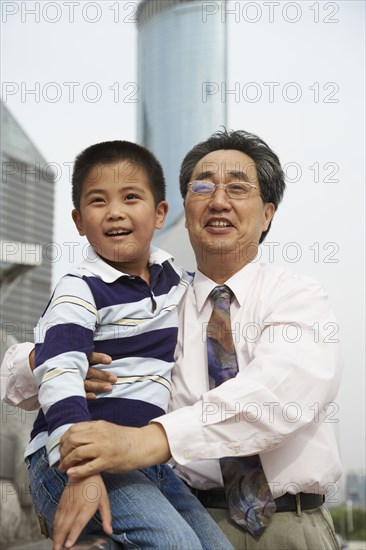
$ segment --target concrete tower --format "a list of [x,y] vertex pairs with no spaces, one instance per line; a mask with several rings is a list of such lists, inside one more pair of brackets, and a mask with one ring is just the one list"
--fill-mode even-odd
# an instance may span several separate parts
[[218,101],[213,94],[226,80],[226,25],[222,22],[219,14],[213,15],[212,3],[199,0],[142,0],[138,12],[138,75],[139,93],[138,116],[138,141],[152,151],[163,165],[167,184],[167,193],[170,209],[165,230],[156,240],[158,245],[166,248],[174,254],[176,261],[185,265],[193,261],[184,227],[183,210],[178,181],[180,164],[184,156],[193,145],[206,138],[214,131],[226,124],[226,103]]

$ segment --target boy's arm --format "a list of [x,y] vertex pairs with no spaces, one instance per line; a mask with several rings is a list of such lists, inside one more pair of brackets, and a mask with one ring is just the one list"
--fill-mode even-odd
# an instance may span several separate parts
[[85,397],[84,382],[88,368],[88,362],[87,357],[92,353],[94,345],[93,338],[98,316],[98,312],[95,304],[93,295],[86,281],[78,277],[72,276],[65,276],[59,282],[45,311],[37,324],[35,331],[35,367],[33,373],[39,389],[38,397],[48,428],[48,439],[46,445],[50,466],[55,467],[59,460],[59,441],[64,432],[72,425],[80,421],[91,420]]
[[110,536],[112,533],[112,519],[108,495],[107,491],[101,476],[97,474],[78,481],[69,481],[63,492],[56,512],[54,521],[53,550],[61,550],[61,548],[70,548],[74,545],[82,530],[99,508],[104,532]]

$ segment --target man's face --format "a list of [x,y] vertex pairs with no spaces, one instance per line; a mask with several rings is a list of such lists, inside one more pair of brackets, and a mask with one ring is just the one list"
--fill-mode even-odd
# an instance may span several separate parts
[[155,229],[163,226],[167,210],[167,204],[164,200],[156,206],[147,175],[144,169],[126,160],[119,163],[109,165],[98,165],[88,173],[83,185],[80,203],[80,212],[73,210],[73,218],[80,235],[85,235],[97,253],[108,263],[121,271],[132,274],[140,275],[146,272],[151,240]]
[[236,150],[219,150],[211,153],[202,158],[194,167],[190,180],[201,180],[210,181],[217,185],[234,181],[245,181],[257,186],[256,190],[252,188],[249,198],[230,198],[222,187],[218,187],[212,195],[208,196],[195,194],[188,188],[185,203],[186,226],[188,229],[190,240],[196,256],[198,268],[204,272],[205,268],[205,262],[213,260],[229,262],[232,269],[238,269],[255,258],[260,237],[263,231],[267,230],[275,210],[273,204],[262,201],[255,163],[248,155]]

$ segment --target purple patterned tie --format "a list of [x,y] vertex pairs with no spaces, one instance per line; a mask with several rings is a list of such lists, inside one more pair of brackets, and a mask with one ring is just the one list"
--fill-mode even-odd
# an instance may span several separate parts
[[[270,522],[276,507],[264,473],[259,455],[244,457],[226,457],[219,460],[223,477],[225,491],[231,519],[256,538],[260,537]],[[211,389],[237,375],[238,369],[230,322],[230,303],[234,293],[225,285],[214,287],[210,295],[213,301],[214,307],[207,328],[208,370]]]

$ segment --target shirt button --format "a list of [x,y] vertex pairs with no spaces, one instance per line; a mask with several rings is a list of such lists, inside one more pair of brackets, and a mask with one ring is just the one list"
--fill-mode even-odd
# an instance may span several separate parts
[[189,450],[185,450],[183,454],[184,459],[189,459],[191,455],[191,454]]
[[233,450],[234,450],[235,453],[239,454],[240,452],[240,446],[235,446]]

